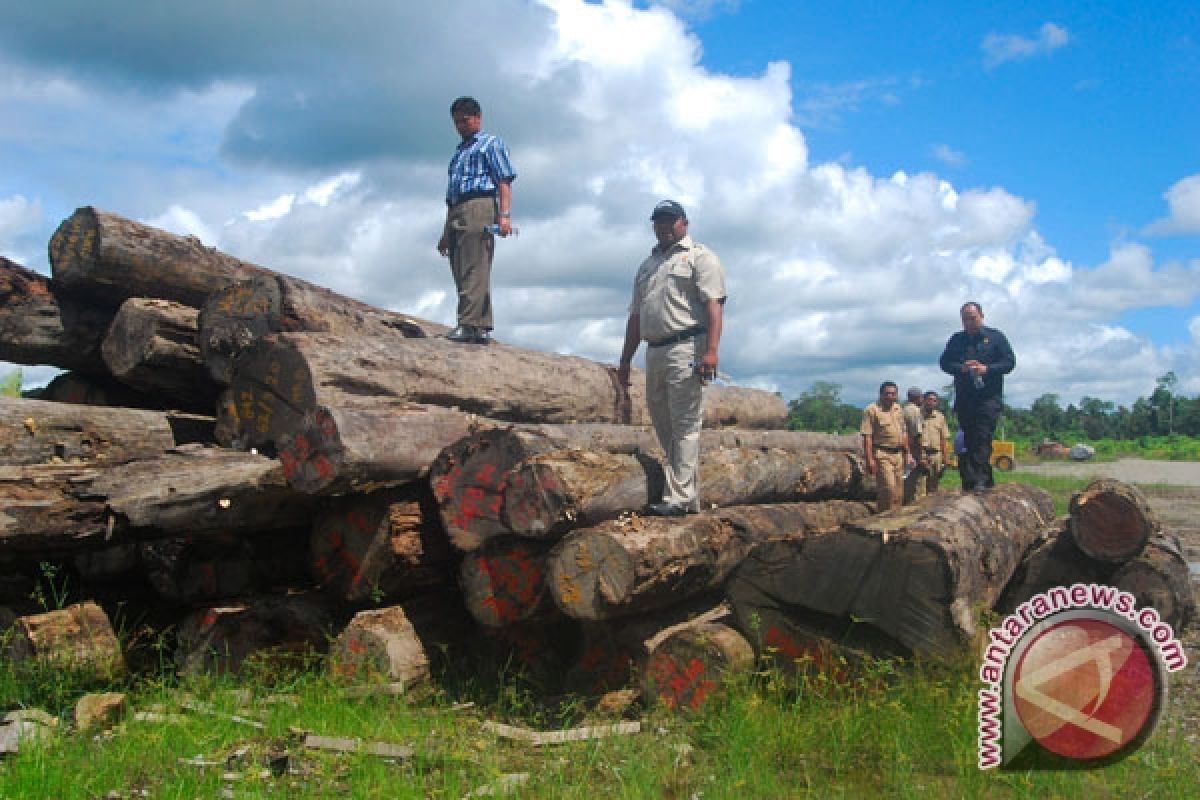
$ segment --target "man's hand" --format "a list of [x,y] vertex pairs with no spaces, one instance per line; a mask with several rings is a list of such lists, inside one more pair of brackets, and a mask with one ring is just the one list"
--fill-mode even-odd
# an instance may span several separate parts
[[513,227],[512,229],[511,218],[508,216],[501,216],[497,218],[497,223],[499,226],[499,235],[502,237],[507,237],[512,233]]
[[707,351],[701,358],[694,368],[696,373],[701,380],[706,383],[716,378],[718,371],[718,356],[717,352]]
[[442,257],[447,257],[449,250],[449,239],[444,233],[439,240],[437,246],[438,251]]
[[865,464],[866,472],[870,475],[875,475],[877,468],[876,462],[874,458],[868,455],[865,460]]

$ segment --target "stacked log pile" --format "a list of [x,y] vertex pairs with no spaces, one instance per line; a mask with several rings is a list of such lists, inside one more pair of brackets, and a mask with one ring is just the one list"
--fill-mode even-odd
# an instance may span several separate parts
[[[626,392],[610,365],[496,343],[487,346],[451,344],[438,324],[372,306],[106,212],[84,207],[65,221],[50,242],[52,278],[0,260],[0,359],[67,369],[40,399],[0,399],[0,606],[28,643],[12,657],[41,657],[49,650],[111,653],[110,633],[41,637],[29,596],[53,597],[80,619],[139,602],[146,624],[174,632],[180,670],[227,670],[267,652],[290,657],[332,645],[331,662],[340,673],[410,684],[431,679],[445,653],[489,654],[586,693],[632,685],[679,708],[696,707],[717,688],[721,674],[764,654],[848,650],[941,656],[962,648],[978,607],[993,607],[1013,575],[1035,583],[1052,568],[1034,560],[1051,544],[1052,513],[1045,493],[1014,485],[987,495],[936,495],[914,508],[873,516],[874,485],[860,463],[858,437],[785,431],[785,403],[773,393],[732,387],[708,388],[699,479],[704,511],[684,518],[649,518],[638,513],[662,491],[661,451],[646,418],[642,373]],[[1165,604],[1177,589],[1171,551],[1152,521],[1136,545],[1106,526],[1110,492],[1081,502],[1070,537],[1142,595]]]

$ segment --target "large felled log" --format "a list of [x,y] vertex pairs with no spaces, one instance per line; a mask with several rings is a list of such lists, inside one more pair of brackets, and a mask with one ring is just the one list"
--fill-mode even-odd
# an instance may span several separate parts
[[727,584],[727,595],[741,624],[755,616],[754,606],[740,599],[739,582],[780,606],[852,621],[881,635],[880,648],[902,655],[943,656],[959,652],[975,633],[978,610],[992,607],[1019,564],[1022,555],[1054,515],[1052,496],[1040,489],[1018,484],[1006,484],[982,493],[938,493],[912,505],[848,523],[836,532],[771,545],[755,560],[748,559]]
[[541,543],[517,537],[497,537],[463,559],[459,569],[459,583],[467,609],[478,622],[488,627],[502,627],[522,623],[540,621],[554,614],[554,605],[547,587],[545,558],[548,546]]
[[[490,537],[512,532],[509,522],[502,518],[506,495],[510,492],[514,472],[535,457],[568,450],[594,451],[661,458],[662,454],[652,429],[643,426],[593,425],[548,425],[485,427],[445,448],[429,469],[430,482],[440,509],[444,528],[454,546],[463,551],[474,550]],[[723,447],[777,448],[797,452],[820,451],[857,452],[861,446],[859,438],[806,432],[725,429],[705,429],[701,435],[701,454]]]
[[462,654],[476,629],[457,598],[452,594],[432,594],[398,605],[358,612],[330,647],[330,660],[333,671],[342,677],[365,681],[402,682],[406,687],[424,684],[431,680],[434,670],[446,663],[446,654]]
[[[464,346],[443,338],[361,337],[310,332],[273,334],[241,355],[231,386],[232,403],[222,403],[219,415],[232,416],[223,427],[244,447],[280,447],[280,436],[294,431],[298,422],[322,409],[365,408],[382,412],[416,403],[453,407],[496,420],[561,423],[580,422],[647,423],[642,381],[635,382],[631,399],[617,382],[615,368],[573,356],[564,356],[495,344],[485,347]],[[713,393],[736,395],[741,410],[739,422],[746,427],[781,427],[786,416],[783,400],[770,392],[711,386]]]
[[1070,528],[1076,544],[1082,552],[1094,559],[1111,563],[1123,563],[1138,555],[1147,541],[1162,526],[1142,492],[1135,486],[1114,480],[1102,479],[1092,482],[1084,489],[1072,495],[1069,506]]
[[162,398],[136,390],[108,375],[92,375],[75,372],[66,372],[58,375],[45,386],[30,393],[31,397],[52,402],[84,405],[165,410],[170,405]]
[[305,530],[292,529],[251,534],[215,534],[151,540],[134,544],[139,557],[141,572],[158,596],[174,603],[192,606],[269,591],[275,587],[307,585],[308,554]]
[[1007,615],[1035,596],[1058,586],[1071,586],[1077,583],[1107,583],[1117,565],[1092,558],[1079,548],[1070,529],[1070,519],[1064,515],[1048,524],[1038,535],[1022,558],[1017,569],[996,604],[996,610]]
[[0,463],[10,465],[45,463],[52,460],[89,462],[114,465],[137,459],[157,456],[177,444],[167,415],[153,411],[73,405],[30,399],[0,397]]
[[346,497],[317,517],[311,531],[312,576],[323,589],[348,603],[397,601],[448,584],[452,579],[455,561],[426,488],[412,486]]
[[61,223],[48,244],[54,282],[66,290],[115,307],[130,297],[150,297],[170,300],[199,308],[213,291],[262,273],[264,269],[206,246],[194,236],[180,236],[90,207],[81,207]]
[[[660,462],[649,457],[579,450],[561,450],[529,458],[509,474],[502,491],[501,523],[514,533],[534,537],[558,537],[570,529],[595,524],[641,508],[660,499],[664,479]],[[873,488],[865,480],[865,471],[857,455],[838,452],[792,452],[776,449],[742,448],[702,449],[699,466],[698,489],[704,508],[770,503],[812,501],[829,498],[866,500],[873,496]]]
[[321,599],[311,594],[287,594],[255,598],[244,604],[200,609],[186,617],[179,627],[175,656],[180,672],[187,674],[240,672],[250,658],[269,659],[272,664],[299,666],[314,654],[325,653],[337,618]]
[[93,602],[86,602],[38,614],[20,617],[15,622],[8,643],[8,656],[17,662],[34,659],[74,666],[90,666],[105,676],[116,677],[125,672],[125,663],[120,644],[104,611]]
[[448,332],[446,326],[407,315],[383,310],[290,276],[266,273],[212,292],[201,311],[199,341],[205,363],[215,381],[228,384],[233,376],[233,365],[241,354],[272,333],[291,331],[317,331],[344,334],[365,338],[397,334],[412,338],[438,336]]
[[866,502],[829,501],[821,503],[769,504],[737,507],[678,518],[633,518],[617,520],[574,531],[556,545],[547,560],[547,582],[557,607],[567,616],[582,620],[598,620],[654,610],[718,588],[755,543],[774,538],[796,538],[827,531],[870,512]]
[[189,306],[153,298],[131,298],[122,304],[107,332],[101,348],[103,358],[113,376],[130,387],[149,394],[156,394],[176,408],[212,414],[221,389],[210,377],[201,357],[197,341],[197,311]]
[[29,365],[46,365],[88,373],[103,373],[105,367],[99,357],[99,346],[113,315],[111,310],[90,307],[84,302],[56,296],[49,280],[44,276],[0,256],[0,360]]
[[674,631],[654,647],[647,660],[641,676],[642,695],[647,702],[660,701],[670,709],[697,710],[716,695],[729,674],[752,667],[755,657],[751,643],[734,628],[726,624],[708,622],[684,627]]
[[30,465],[0,468],[0,552],[41,552],[70,551],[129,540],[222,533],[237,530],[254,532],[296,527],[310,520],[314,506],[308,497],[294,493],[284,482],[281,465],[273,459],[246,453],[188,445],[155,457],[103,469],[87,465]]
[[1110,578],[1110,585],[1134,594],[1138,608],[1152,607],[1162,620],[1168,623],[1178,635],[1196,616],[1196,607],[1189,567],[1178,539],[1170,534],[1156,533],[1145,544],[1140,554],[1117,569]]

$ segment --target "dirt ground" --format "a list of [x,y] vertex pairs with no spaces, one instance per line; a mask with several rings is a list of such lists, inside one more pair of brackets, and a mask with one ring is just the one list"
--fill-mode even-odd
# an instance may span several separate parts
[[[1137,459],[1121,459],[1114,462],[1099,463],[1081,462],[1055,462],[1020,468],[1048,475],[1077,475],[1083,477],[1107,477],[1138,485],[1162,521],[1164,529],[1178,536],[1191,569],[1193,591],[1200,604],[1200,462],[1162,462]],[[1185,669],[1173,675],[1168,689],[1168,707],[1160,724],[1166,728],[1182,730],[1200,755],[1200,620],[1193,620],[1186,630],[1177,633],[1185,648],[1189,663]]]

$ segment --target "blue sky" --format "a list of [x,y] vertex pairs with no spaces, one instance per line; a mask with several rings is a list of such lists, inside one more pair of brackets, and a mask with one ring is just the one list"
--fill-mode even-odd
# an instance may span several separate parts
[[[646,216],[657,200],[670,196],[689,207],[693,235],[719,252],[731,287],[721,368],[740,383],[774,389],[791,399],[819,380],[840,383],[846,400],[866,403],[882,379],[930,387],[946,385],[935,361],[965,299],[982,301],[988,321],[1007,331],[1019,356],[1006,399],[1022,407],[1048,392],[1067,404],[1087,395],[1126,404],[1153,391],[1157,377],[1172,369],[1184,394],[1200,394],[1200,12],[1195,3],[1047,2],[980,8],[945,2],[812,4],[740,0],[686,0],[664,4],[567,0],[456,0],[428,5],[381,0],[268,0],[178,5],[145,0],[0,2],[0,254],[48,274],[46,243],[57,224],[78,206],[92,205],[200,239],[233,254],[379,305],[450,323],[455,302],[448,269],[436,251],[446,161],[456,142],[447,107],[457,94],[475,94],[485,106],[485,126],[507,140],[519,173],[514,210],[521,237],[499,243],[494,278],[498,338],[517,344],[615,361],[633,272],[653,242]],[[53,371],[27,367],[34,381]]]

